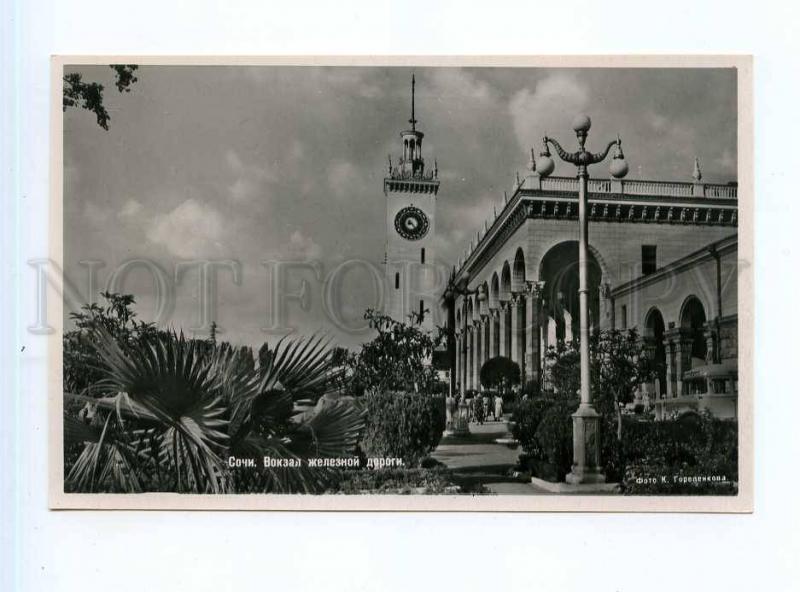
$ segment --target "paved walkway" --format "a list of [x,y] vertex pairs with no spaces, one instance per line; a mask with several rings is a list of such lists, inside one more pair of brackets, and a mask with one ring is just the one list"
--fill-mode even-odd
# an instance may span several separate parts
[[516,462],[520,451],[496,443],[495,439],[508,436],[507,423],[503,422],[488,422],[481,425],[474,423],[470,424],[470,435],[466,437],[458,437],[450,436],[444,437],[432,455],[435,459],[445,464],[450,468],[456,470],[468,470],[499,466],[512,467]]
[[494,442],[498,438],[511,438],[506,422],[487,422],[482,425],[471,423],[469,437],[457,437],[449,436],[444,438],[431,456],[452,470],[457,481],[466,482],[479,482],[493,493],[517,495],[539,495],[548,493],[531,485],[529,481],[513,475],[511,470],[516,464],[521,450],[517,447],[512,447]]

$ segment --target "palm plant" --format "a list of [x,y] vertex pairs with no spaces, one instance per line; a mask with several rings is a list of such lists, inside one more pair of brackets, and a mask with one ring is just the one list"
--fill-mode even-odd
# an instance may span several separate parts
[[[281,340],[263,359],[258,369],[243,359],[240,351],[227,344],[211,345],[169,332],[162,332],[137,344],[122,343],[100,327],[93,336],[103,378],[92,388],[103,395],[97,398],[81,394],[65,395],[97,411],[89,423],[65,414],[65,443],[81,443],[83,447],[65,479],[66,490],[83,492],[106,491],[170,491],[198,493],[320,491],[328,480],[328,471],[307,466],[303,458],[353,455],[364,421],[362,410],[349,403],[320,400],[328,390],[331,352],[323,338]],[[302,461],[292,468],[260,467],[265,457]],[[256,469],[239,470],[228,467],[227,458],[253,459]],[[300,415],[295,411],[295,401],[308,398],[317,405],[312,412]]]

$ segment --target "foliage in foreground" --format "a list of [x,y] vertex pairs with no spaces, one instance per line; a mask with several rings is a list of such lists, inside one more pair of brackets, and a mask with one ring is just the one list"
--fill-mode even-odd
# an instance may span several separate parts
[[[112,333],[105,325],[117,326],[130,312],[131,299],[121,308],[96,312],[93,322],[65,341],[65,356],[71,343],[91,344],[94,353],[84,361],[97,361],[98,380],[85,393],[66,393],[67,399],[85,405],[79,417],[65,406],[64,429],[68,464],[65,487],[68,492],[124,492],[165,491],[211,493],[251,491],[270,492],[317,492],[324,489],[331,472],[306,466],[303,458],[353,456],[364,422],[363,413],[348,401],[328,402],[322,398],[327,392],[331,356],[326,343],[317,338],[280,341],[259,369],[241,355],[241,350],[227,344],[215,345],[167,332],[153,332],[128,340]],[[253,460],[256,469],[232,470],[226,462],[229,456]],[[301,399],[318,403],[312,413],[297,415],[293,404]],[[264,456],[288,463],[295,460],[300,467],[263,467]],[[68,452],[80,448],[74,463]]]
[[[654,370],[652,362],[646,354],[645,347],[635,329],[625,330],[612,329],[592,332],[589,345],[591,385],[594,405],[598,412],[605,415],[615,415],[617,424],[616,429],[617,439],[621,439],[623,426],[622,415],[623,408],[634,400],[636,392],[640,385],[652,378]],[[550,348],[546,355],[548,362],[551,381],[555,390],[554,396],[568,400],[579,396],[580,384],[580,362],[579,341],[570,341]]]
[[401,458],[407,466],[416,466],[438,445],[445,427],[445,404],[444,397],[418,393],[386,391],[367,394],[362,399],[367,419],[361,446],[367,457],[378,457]]
[[366,470],[344,471],[340,474],[339,479],[332,483],[326,493],[359,494],[363,493],[402,494],[450,494],[458,492],[457,486],[452,482],[449,471],[441,466],[432,468],[388,468],[376,470]]
[[374,339],[364,344],[359,352],[350,352],[341,348],[334,350],[333,364],[341,369],[341,389],[358,397],[367,393],[392,391],[422,393],[439,392],[439,381],[437,371],[430,362],[434,351],[443,341],[444,337],[440,330],[434,337],[423,330],[418,315],[412,314],[409,322],[404,323],[373,310],[367,310],[364,316],[370,326],[377,334]]
[[[86,82],[80,73],[68,73],[63,78],[63,91],[62,108],[64,112],[71,107],[83,108],[95,114],[98,125],[108,131],[111,117],[104,104],[104,86],[96,82]],[[115,64],[110,66],[115,72],[115,85],[120,93],[125,92],[130,92],[130,86],[139,80],[133,73],[138,69],[138,65],[127,65]]]
[[690,412],[675,420],[656,422],[631,421],[626,427],[626,434],[620,454],[625,461],[621,477],[624,494],[687,494],[694,495],[703,494],[728,495],[736,493],[738,477],[738,424],[735,420],[715,418],[708,413],[698,414]]
[[[608,481],[621,482],[625,494],[733,494],[738,476],[737,421],[690,413],[677,419],[659,422],[626,416],[622,440],[616,438],[616,418],[606,415],[601,426],[601,456],[604,472]],[[538,476],[550,480],[562,480],[571,469],[573,451],[571,414],[577,409],[578,401],[538,399],[521,403],[514,416],[513,432],[525,453],[525,461]],[[725,477],[724,481],[702,481],[694,478]]]
[[102,330],[124,347],[138,347],[156,335],[157,331],[153,324],[138,320],[136,313],[133,309],[134,300],[133,296],[106,292],[101,292],[102,302],[86,304],[77,312],[70,313],[70,317],[76,328],[64,333],[63,344],[64,390],[71,393],[91,394],[94,386],[104,378],[102,359],[97,349],[95,339],[98,331]]

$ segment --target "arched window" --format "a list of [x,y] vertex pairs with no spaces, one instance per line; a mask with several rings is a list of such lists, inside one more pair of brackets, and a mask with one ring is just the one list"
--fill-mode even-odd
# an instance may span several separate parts
[[421,299],[419,302],[419,317],[420,323],[422,323],[424,319],[425,310],[424,305],[424,300]]
[[424,246],[422,249],[421,247],[420,258],[420,262],[421,264],[425,264],[426,258],[426,254]]
[[645,320],[645,328],[644,335],[645,341],[651,353],[658,382],[656,395],[660,397],[666,393],[666,352],[664,341],[665,324],[661,313],[658,309],[654,308],[648,314]]
[[395,288],[396,290],[400,288],[400,276],[399,272],[396,272],[395,277]]
[[691,343],[691,357],[703,360],[707,357],[707,346],[704,332],[706,320],[706,314],[703,306],[699,299],[694,296],[690,296],[684,304],[681,313],[681,327],[684,333],[689,339]]

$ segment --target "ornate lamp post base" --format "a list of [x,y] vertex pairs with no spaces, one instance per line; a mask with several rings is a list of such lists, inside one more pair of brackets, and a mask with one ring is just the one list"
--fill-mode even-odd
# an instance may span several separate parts
[[446,427],[444,432],[444,436],[468,436],[470,433],[469,426],[468,405],[462,400],[457,406],[454,398],[448,397],[446,402],[447,406],[447,418]]
[[566,482],[574,485],[583,484],[594,484],[605,483],[605,476],[600,465],[600,438],[599,434],[600,416],[591,404],[582,403],[572,416],[573,422],[573,442],[574,452],[572,470],[566,477]]

